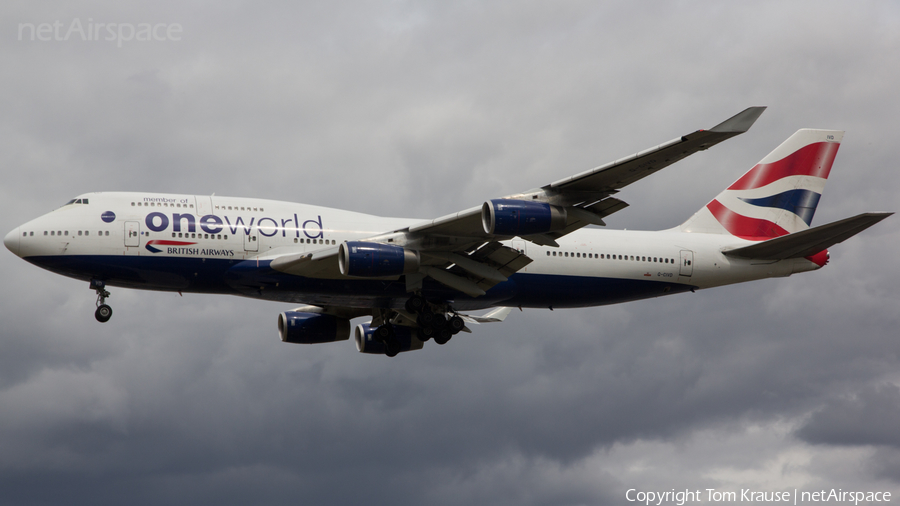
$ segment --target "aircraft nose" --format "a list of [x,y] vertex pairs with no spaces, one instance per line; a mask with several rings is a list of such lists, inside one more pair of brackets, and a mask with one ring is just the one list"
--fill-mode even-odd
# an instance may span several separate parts
[[5,247],[18,256],[19,254],[19,228],[16,228],[5,236],[4,241],[3,240]]

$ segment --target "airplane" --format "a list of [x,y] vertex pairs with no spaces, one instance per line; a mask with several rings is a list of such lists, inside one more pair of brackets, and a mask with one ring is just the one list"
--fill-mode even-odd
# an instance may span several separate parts
[[[283,342],[308,344],[349,340],[352,318],[371,317],[352,332],[359,352],[392,356],[421,348],[429,339],[444,345],[459,331],[471,332],[469,325],[502,321],[512,308],[574,308],[615,304],[821,269],[829,260],[828,248],[887,218],[892,212],[865,213],[814,228],[810,225],[843,135],[843,131],[800,129],[682,224],[662,231],[607,230],[605,219],[629,205],[617,197],[621,189],[684,158],[749,130],[766,107],[751,107],[707,130],[699,130],[587,171],[435,219],[391,218],[305,204],[235,197],[128,192],[83,193],[56,210],[19,226],[3,238],[12,253],[41,268],[87,282],[97,295],[95,319],[104,323],[112,317],[108,287],[195,293],[227,294],[302,305],[278,315],[278,331]],[[481,316],[467,313],[491,309]]]

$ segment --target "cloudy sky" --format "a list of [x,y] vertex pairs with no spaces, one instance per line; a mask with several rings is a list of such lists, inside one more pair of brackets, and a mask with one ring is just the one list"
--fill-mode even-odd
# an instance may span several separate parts
[[[113,288],[114,319],[102,326],[93,320],[94,295],[85,283],[47,273],[1,250],[0,403],[0,495],[4,504],[192,504],[591,505],[626,504],[626,490],[868,490],[900,493],[900,219],[894,217],[833,249],[831,264],[817,272],[606,308],[513,312],[506,322],[392,359],[358,354],[351,342],[309,346],[280,343],[275,317],[289,306],[230,297],[148,293]],[[269,2],[6,2],[0,10],[0,230],[4,233],[86,191],[123,190],[250,196],[332,206],[387,216],[435,217],[555,180],[719,122],[751,105],[770,106],[750,132],[677,164],[621,192],[630,207],[607,220],[612,228],[661,229],[679,224],[799,127],[847,130],[814,225],[869,211],[897,211],[900,62],[900,3],[806,1],[802,2]],[[156,41],[130,40],[127,25],[166,25]],[[31,37],[28,26],[59,21],[60,32]],[[102,40],[84,40],[74,25],[95,27]]]

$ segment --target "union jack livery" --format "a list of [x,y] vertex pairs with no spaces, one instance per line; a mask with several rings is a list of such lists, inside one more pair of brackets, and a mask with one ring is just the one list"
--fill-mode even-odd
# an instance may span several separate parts
[[[699,130],[610,163],[525,192],[496,199],[434,219],[389,218],[297,203],[221,196],[110,192],[82,194],[58,209],[16,228],[3,239],[7,248],[32,264],[86,282],[97,294],[96,320],[106,323],[112,315],[107,287],[235,295],[301,305],[277,315],[280,340],[291,343],[321,343],[347,340],[353,334],[359,352],[389,355],[420,349],[432,338],[440,345],[477,324],[503,321],[512,308],[573,308],[626,302],[820,269],[829,261],[828,248],[883,220],[892,212],[867,213],[812,228],[811,224],[844,133],[832,130],[799,130],[680,226],[658,232],[606,230],[606,218],[629,205],[618,198],[621,189],[682,159],[747,131],[765,108],[754,106],[707,130]],[[351,330],[351,319],[368,318]],[[473,315],[468,312],[487,309],[487,314]]]
[[760,241],[801,231],[809,228],[843,136],[843,131],[802,129],[794,134],[709,203],[682,226],[684,232],[726,233],[751,241]]

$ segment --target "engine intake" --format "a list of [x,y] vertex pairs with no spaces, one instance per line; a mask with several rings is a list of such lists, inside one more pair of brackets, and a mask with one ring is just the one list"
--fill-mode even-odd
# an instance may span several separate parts
[[340,271],[344,276],[367,277],[379,277],[396,276],[417,272],[419,267],[419,257],[417,253],[399,246],[387,244],[358,241],[348,241],[341,244],[339,251],[339,263]]
[[350,333],[350,321],[347,319],[324,314],[288,311],[280,314],[278,318],[278,329],[282,342],[308,344],[340,341],[349,339]]
[[[354,332],[354,337],[358,351],[369,354],[385,354],[385,345],[374,338],[375,329],[370,327],[369,323],[365,323],[357,326]],[[422,341],[418,339],[416,329],[395,325],[394,328],[395,335],[400,344],[400,352],[422,349],[424,345]]]
[[482,207],[482,220],[484,231],[489,234],[508,236],[521,236],[549,232],[565,228],[567,221],[567,213],[565,208],[541,202],[501,199],[496,199],[484,203]]

